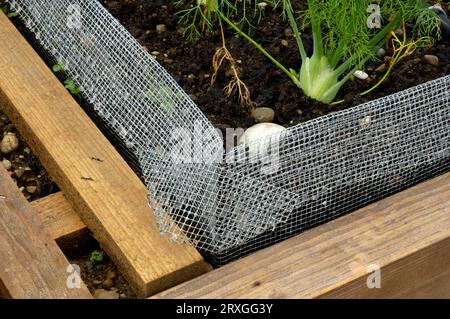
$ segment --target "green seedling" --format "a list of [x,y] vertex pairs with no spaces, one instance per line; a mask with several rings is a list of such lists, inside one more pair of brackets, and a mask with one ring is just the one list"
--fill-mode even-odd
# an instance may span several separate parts
[[161,106],[167,113],[171,113],[175,111],[177,106],[183,99],[183,95],[181,92],[177,92],[168,85],[162,83],[158,83],[152,80],[149,80],[149,83],[145,92],[143,92],[143,97],[147,99],[153,103]]
[[18,16],[18,13],[16,12],[14,12],[10,10],[9,9],[7,5],[3,3],[0,3],[0,8],[3,13],[5,13],[8,18],[12,18]]
[[[79,99],[82,99],[81,92],[81,87],[77,86],[75,82],[71,77],[67,77],[67,78],[64,82],[64,86],[71,94],[75,96]],[[64,70],[65,62],[61,59],[57,64],[53,65],[52,69],[55,73],[62,72],[66,73],[65,68]]]
[[104,257],[104,252],[96,250],[92,251],[94,252],[91,252],[89,259],[92,263],[94,265],[98,268],[98,269],[103,267]]

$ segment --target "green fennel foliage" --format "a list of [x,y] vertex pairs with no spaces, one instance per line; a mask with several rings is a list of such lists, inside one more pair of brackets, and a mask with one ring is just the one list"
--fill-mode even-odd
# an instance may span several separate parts
[[[307,0],[307,10],[299,12],[295,11],[290,0],[265,1],[281,11],[281,17],[287,20],[294,34],[301,59],[301,66],[297,69],[286,67],[270,54],[234,21],[235,15],[223,12],[220,0],[215,0],[218,6],[215,11],[205,9],[209,0],[202,0],[197,2],[208,13],[214,12],[220,19],[224,21],[240,35],[255,46],[278,67],[291,78],[294,83],[308,96],[324,103],[330,103],[334,101],[338,92],[357,70],[363,67],[368,60],[375,59],[377,50],[385,44],[390,33],[401,26],[403,20],[408,22],[416,37],[435,36],[440,37],[439,19],[433,11],[428,9],[425,0]],[[301,35],[305,32],[310,32],[313,40],[312,52],[308,54]],[[375,28],[368,23],[375,7],[380,24]],[[207,15],[205,20],[210,21]]]
[[[287,70],[285,66],[281,68],[306,95],[324,103],[331,103],[343,85],[349,80],[356,70],[360,69],[368,60],[376,58],[376,51],[384,45],[390,32],[400,27],[403,19],[412,24],[414,32],[420,37],[439,33],[439,21],[436,15],[426,7],[425,1],[417,0],[383,0],[378,2],[380,28],[369,28],[368,21],[370,17],[369,10],[374,4],[373,0],[308,0],[308,9],[302,12],[296,17],[293,9],[290,0],[280,0],[278,4],[282,9],[283,15],[289,22],[295,36],[302,62],[299,72],[292,69]],[[307,55],[301,35],[308,25],[312,32],[313,46],[311,57]],[[300,22],[302,28],[297,27]]]
[[187,8],[180,10],[177,14],[181,23],[185,23],[184,34],[188,41],[199,39],[203,31],[211,31],[213,26],[213,20],[218,17],[217,13],[219,12],[226,17],[231,18],[238,18],[233,22],[242,30],[250,31],[254,27],[252,21],[255,18],[260,21],[264,11],[265,5],[274,1],[272,0],[267,1],[261,0],[176,0],[175,2],[178,6],[187,5]]

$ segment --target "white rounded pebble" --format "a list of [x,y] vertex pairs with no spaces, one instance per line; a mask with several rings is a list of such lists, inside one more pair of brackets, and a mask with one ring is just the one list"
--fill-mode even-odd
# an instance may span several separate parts
[[354,75],[357,78],[363,80],[367,79],[369,76],[366,72],[359,70],[355,72]]
[[271,123],[259,123],[254,125],[249,128],[239,137],[238,144],[248,144],[259,139],[269,136],[276,133],[282,132],[287,129],[282,126],[277,124]]

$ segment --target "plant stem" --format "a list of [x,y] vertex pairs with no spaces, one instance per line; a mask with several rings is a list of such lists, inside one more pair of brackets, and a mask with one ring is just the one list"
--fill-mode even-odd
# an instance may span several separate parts
[[254,40],[231,21],[224,15],[219,11],[218,13],[221,19],[222,19],[235,30],[238,34],[242,36],[251,43],[261,52],[269,59],[280,69],[290,77],[293,81],[297,80],[295,76],[269,53],[258,43]]
[[298,29],[297,21],[293,15],[293,9],[291,4],[289,0],[283,0],[283,3],[284,9],[287,14],[292,30],[293,30],[295,39],[296,39],[297,45],[299,49],[302,61],[306,60],[307,56],[306,52],[300,33]]
[[[317,21],[315,17],[311,17],[311,24],[313,39],[313,54],[319,56],[320,58],[323,54],[322,32],[320,26],[320,22]],[[311,9],[312,5],[312,1],[308,0],[308,5]]]

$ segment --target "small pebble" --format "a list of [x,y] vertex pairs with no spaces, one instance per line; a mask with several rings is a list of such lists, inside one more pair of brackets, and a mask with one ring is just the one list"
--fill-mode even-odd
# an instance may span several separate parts
[[12,152],[17,149],[19,145],[19,141],[15,134],[13,133],[7,133],[3,138],[0,144],[0,148],[2,153],[7,154]]
[[384,73],[387,69],[387,68],[386,64],[382,64],[376,68],[375,71],[377,73]]
[[92,270],[93,268],[93,263],[91,261],[87,261],[86,260],[85,265],[88,271]]
[[156,26],[156,30],[158,33],[162,33],[167,31],[167,28],[165,24],[159,24]]
[[398,36],[402,36],[403,34],[403,29],[404,28],[400,27],[393,32]]
[[3,159],[2,163],[4,168],[7,170],[10,170],[12,166],[11,162],[7,159]]
[[117,276],[115,272],[113,271],[108,271],[106,278],[109,279],[114,280]]
[[113,285],[113,281],[110,279],[108,278],[104,280],[102,284],[102,287],[106,289],[110,289]]
[[265,8],[268,4],[265,2],[259,2],[257,5],[259,9],[264,10],[262,9],[266,9]]
[[434,55],[424,55],[423,59],[424,59],[425,62],[431,65],[438,66],[440,62],[438,57]]
[[366,72],[359,70],[354,73],[354,75],[355,77],[362,80],[366,80],[369,76]]
[[31,185],[26,187],[26,191],[30,194],[34,194],[36,192],[37,188],[38,187],[34,186]]
[[25,172],[25,169],[22,167],[20,167],[14,170],[15,177],[16,176],[19,180],[22,177]]
[[119,299],[119,295],[117,292],[113,291],[109,291],[102,289],[98,289],[94,291],[94,297],[97,299]]
[[255,120],[256,122],[261,123],[268,123],[273,122],[275,115],[275,113],[273,109],[266,107],[259,107],[252,111],[251,115]]
[[286,36],[290,36],[288,37],[294,36],[294,34],[291,28],[286,28],[284,31],[284,35]]
[[281,39],[281,44],[286,47],[290,46],[289,45],[289,42],[288,41],[283,39],[282,41]]
[[383,58],[386,56],[386,50],[384,48],[380,48],[377,52],[377,56],[382,59]]

